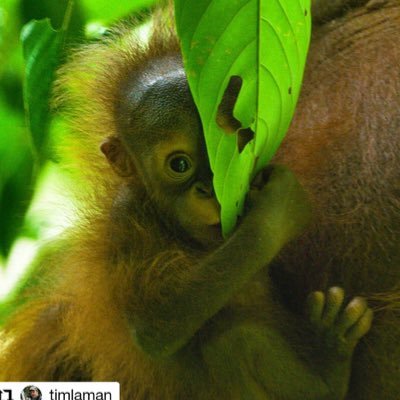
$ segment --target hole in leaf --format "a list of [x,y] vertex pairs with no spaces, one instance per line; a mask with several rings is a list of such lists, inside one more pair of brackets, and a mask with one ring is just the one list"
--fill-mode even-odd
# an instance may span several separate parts
[[289,87],[288,92],[290,96],[292,93],[292,87]]
[[233,111],[241,89],[243,82],[242,78],[239,76],[232,76],[230,79],[221,101],[218,108],[216,122],[220,128],[224,130],[228,134],[237,134],[237,145],[240,154],[247,144],[254,139],[254,133],[250,128],[242,129],[241,123],[233,116]]
[[308,14],[308,13],[307,9],[305,9],[304,14],[306,17]]
[[241,128],[241,124],[233,115],[233,110],[237,100],[240,90],[242,86],[242,78],[239,76],[232,76],[228,84],[218,108],[216,122],[225,132],[230,134],[234,133]]
[[238,139],[237,143],[238,145],[239,153],[241,153],[245,147],[250,141],[254,139],[254,132],[249,128],[245,129],[240,129],[238,132]]

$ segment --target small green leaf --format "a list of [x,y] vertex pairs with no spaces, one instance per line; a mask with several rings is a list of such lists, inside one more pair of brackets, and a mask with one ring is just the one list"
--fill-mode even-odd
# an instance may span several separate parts
[[44,156],[44,148],[47,138],[50,119],[49,106],[52,85],[55,71],[59,64],[62,51],[63,42],[65,31],[58,32],[52,29],[49,20],[44,20],[40,21],[32,21],[25,25],[21,34],[21,38],[23,45],[23,50],[26,66],[24,84],[24,101],[27,118],[32,137],[35,152],[39,155],[39,159],[43,160]]
[[[202,121],[210,162],[214,175],[214,186],[218,200],[221,204],[221,215],[224,234],[230,233],[235,225],[237,217],[242,211],[246,194],[252,179],[271,159],[286,133],[294,112],[300,89],[311,30],[310,0],[233,0],[228,2],[224,0],[175,0],[175,8],[177,28],[181,41],[184,61],[190,87]],[[217,123],[219,105],[232,78],[240,88],[232,114],[239,124],[231,132],[222,124]]]

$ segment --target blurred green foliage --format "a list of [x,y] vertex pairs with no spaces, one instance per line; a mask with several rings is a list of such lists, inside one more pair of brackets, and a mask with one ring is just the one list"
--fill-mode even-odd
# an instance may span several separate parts
[[[4,284],[5,268],[12,255],[13,245],[21,238],[28,238],[35,241],[41,240],[43,219],[28,211],[32,206],[32,200],[37,196],[36,192],[47,185],[41,181],[51,175],[52,181],[62,181],[59,170],[54,174],[54,166],[50,175],[47,171],[49,162],[54,164],[55,160],[51,145],[53,138],[62,135],[61,124],[52,124],[49,109],[52,79],[55,68],[64,60],[69,48],[86,40],[85,33],[90,32],[90,39],[94,40],[93,29],[88,27],[97,26],[100,33],[108,26],[117,20],[126,18],[135,13],[142,13],[158,0],[132,0],[123,2],[116,0],[0,0],[0,290]],[[48,22],[33,23],[29,21],[48,19],[52,27],[62,33],[52,31]],[[58,216],[46,214],[46,224],[51,225],[51,220]],[[21,32],[24,26],[24,49],[26,60],[23,59],[23,46],[21,38]]]

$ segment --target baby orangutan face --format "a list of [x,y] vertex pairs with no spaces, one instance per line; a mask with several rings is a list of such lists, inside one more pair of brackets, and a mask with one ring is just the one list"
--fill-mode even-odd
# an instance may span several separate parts
[[161,218],[165,220],[171,231],[178,231],[181,238],[195,241],[206,248],[213,247],[222,240],[220,220],[220,207],[215,197],[212,184],[212,174],[209,164],[200,119],[188,87],[183,69],[175,64],[175,69],[164,74],[159,72],[156,76],[146,75],[140,85],[125,94],[121,109],[123,124],[121,130],[121,136],[109,138],[102,144],[101,148],[115,170],[122,176],[128,176],[136,173],[141,179]]

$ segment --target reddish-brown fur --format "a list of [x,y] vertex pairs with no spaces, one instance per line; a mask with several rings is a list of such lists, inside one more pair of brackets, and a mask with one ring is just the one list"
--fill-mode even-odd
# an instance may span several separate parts
[[[73,105],[71,117],[75,135],[67,153],[74,156],[88,190],[84,195],[79,226],[66,233],[53,255],[47,259],[47,279],[51,282],[51,289],[42,288],[8,326],[3,337],[0,380],[71,380],[76,379],[113,380],[121,382],[123,398],[142,399],[177,399],[176,393],[196,394],[202,399],[220,398],[219,391],[226,388],[217,371],[207,371],[207,356],[197,354],[196,343],[207,341],[207,326],[194,339],[191,346],[174,358],[154,361],[132,345],[132,334],[128,314],[148,312],[140,308],[147,298],[161,299],[164,291],[179,288],[195,259],[204,255],[169,238],[158,227],[156,217],[147,211],[143,188],[138,180],[135,191],[138,206],[133,210],[129,221],[120,221],[113,205],[121,182],[104,161],[98,149],[102,140],[117,130],[113,108],[117,101],[119,85],[133,69],[139,69],[150,59],[177,51],[176,39],[161,31],[148,51],[142,53],[124,33],[123,42],[93,45],[76,54],[61,76],[59,84],[65,90],[67,103]],[[391,1],[384,8],[370,12],[363,8],[352,12],[341,19],[315,29],[302,93],[295,120],[276,159],[294,170],[310,194],[315,210],[314,223],[306,234],[286,248],[274,264],[273,275],[285,303],[297,312],[310,290],[327,288],[333,284],[343,285],[349,295],[363,293],[374,301],[378,311],[372,332],[358,350],[348,399],[373,400],[380,398],[395,400],[398,396],[400,350],[397,342],[400,337],[400,252],[399,248],[400,210],[399,130],[400,126],[400,78],[397,67],[400,63],[400,8],[397,1]],[[249,292],[245,290],[233,301],[248,312],[263,299],[263,289],[252,285]],[[275,312],[273,304],[263,305],[262,312],[268,315]],[[230,399],[235,399],[239,392],[233,386]],[[190,389],[184,388],[188,381],[192,384]],[[180,270],[169,271],[179,264]]]
[[291,128],[275,160],[284,163],[294,170],[310,193],[314,204],[315,222],[307,235],[294,243],[277,259],[276,274],[287,292],[295,286],[297,295],[288,300],[294,305],[311,289],[337,284],[343,286],[350,293],[362,293],[375,302],[377,311],[372,331],[358,350],[354,370],[352,399],[398,398],[398,380],[400,376],[400,245],[400,81],[400,7],[398,1],[391,1],[379,10],[357,9],[343,18],[315,28],[300,102]]

